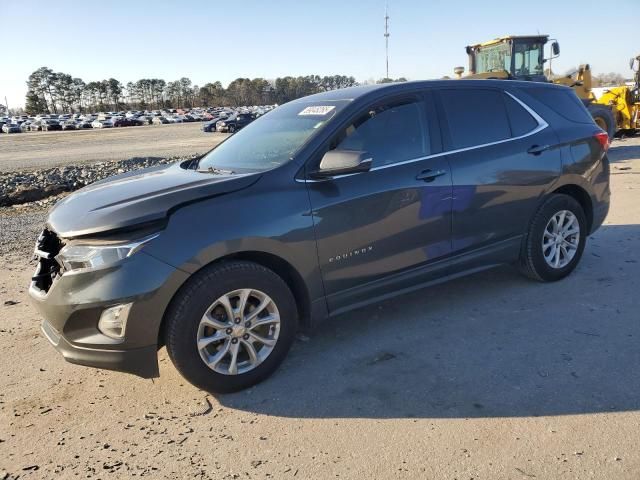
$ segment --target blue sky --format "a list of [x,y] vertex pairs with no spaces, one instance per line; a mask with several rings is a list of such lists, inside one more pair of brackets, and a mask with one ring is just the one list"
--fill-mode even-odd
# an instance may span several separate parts
[[[383,32],[385,0],[247,0],[235,2],[146,0],[72,1],[15,0],[0,3],[0,30],[9,41],[0,51],[0,99],[7,95],[10,107],[24,104],[25,82],[31,72],[43,65],[90,81],[114,76],[123,83],[145,77],[163,78],[168,81],[187,75],[198,85],[217,80],[225,84],[238,77],[264,77],[268,79],[286,75],[327,74],[353,75],[360,81],[385,77]],[[629,77],[628,59],[640,52],[637,23],[640,16],[640,0],[619,0],[612,2],[589,0],[535,0],[527,3],[514,0],[389,0],[390,30],[390,76],[414,79],[436,78],[451,73],[454,66],[467,64],[464,46],[506,34],[548,33],[560,41],[562,55],[554,64],[554,71],[562,72],[581,63],[590,62],[595,73],[617,72]]]

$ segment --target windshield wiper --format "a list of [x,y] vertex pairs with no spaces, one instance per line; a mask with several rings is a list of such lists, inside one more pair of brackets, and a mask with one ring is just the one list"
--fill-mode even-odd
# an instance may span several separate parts
[[198,172],[215,174],[216,175],[231,175],[235,173],[234,171],[230,170],[221,169],[213,167],[209,167],[206,169],[199,169]]

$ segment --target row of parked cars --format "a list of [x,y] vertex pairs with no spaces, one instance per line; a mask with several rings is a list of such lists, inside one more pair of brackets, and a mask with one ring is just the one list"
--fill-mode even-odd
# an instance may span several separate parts
[[192,122],[203,122],[203,132],[219,131],[232,133],[275,107],[276,106],[254,106],[250,107],[227,108],[219,107],[186,109],[177,109],[111,112],[87,114],[63,114],[59,115],[51,114],[32,117],[26,115],[9,117],[0,117],[0,132],[9,134],[35,131],[78,130],[94,128],[108,128],[181,123]]

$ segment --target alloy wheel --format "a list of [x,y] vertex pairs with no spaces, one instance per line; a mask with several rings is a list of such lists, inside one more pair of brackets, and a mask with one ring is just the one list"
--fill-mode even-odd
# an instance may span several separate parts
[[275,302],[264,292],[253,289],[239,289],[227,293],[216,300],[207,310],[199,323],[197,335],[197,348],[201,358],[208,367],[220,374],[235,375],[246,373],[256,368],[271,354],[277,342],[280,331],[280,315]]
[[561,269],[568,265],[577,253],[580,242],[580,226],[577,218],[570,210],[561,210],[553,215],[547,224],[544,231],[542,241],[542,248],[544,259],[549,266],[555,269]]

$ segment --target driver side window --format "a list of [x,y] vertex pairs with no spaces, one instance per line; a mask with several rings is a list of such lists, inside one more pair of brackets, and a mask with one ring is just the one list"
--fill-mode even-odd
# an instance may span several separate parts
[[372,108],[358,118],[350,125],[340,133],[333,143],[332,149],[366,151],[372,158],[372,167],[377,167],[414,159],[429,155],[430,143],[428,136],[428,129],[422,102],[413,101],[384,105]]

